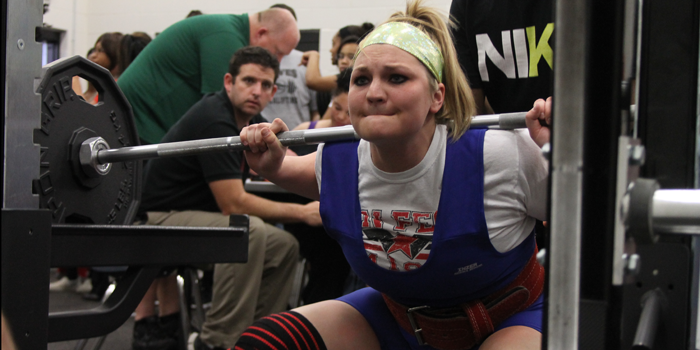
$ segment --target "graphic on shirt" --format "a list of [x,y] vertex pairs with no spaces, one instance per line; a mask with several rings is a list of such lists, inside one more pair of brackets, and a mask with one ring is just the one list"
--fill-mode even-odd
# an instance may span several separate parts
[[[479,71],[482,81],[486,82],[490,81],[489,74],[486,63],[486,57],[510,79],[516,79],[516,61],[517,63],[517,78],[539,77],[538,66],[541,59],[545,59],[551,69],[553,65],[553,51],[549,43],[550,38],[553,34],[554,24],[549,22],[542,31],[541,36],[537,39],[535,26],[510,30],[501,31],[502,55],[486,33],[476,35]],[[511,45],[511,35],[513,40]]]
[[413,270],[422,266],[428,258],[432,245],[432,237],[435,213],[419,212],[404,210],[395,210],[390,213],[389,217],[383,218],[381,210],[362,210],[362,226],[364,246],[368,256],[374,263],[388,270],[405,271]]

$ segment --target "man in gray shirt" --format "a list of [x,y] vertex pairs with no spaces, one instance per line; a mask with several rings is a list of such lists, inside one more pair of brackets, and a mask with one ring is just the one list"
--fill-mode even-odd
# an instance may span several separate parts
[[306,85],[306,67],[300,64],[303,52],[294,49],[289,55],[283,57],[280,63],[280,73],[277,79],[276,84],[278,88],[277,93],[261,113],[268,121],[272,122],[275,118],[279,118],[283,120],[291,130],[298,125],[303,122],[319,119],[316,103],[316,92],[310,89]]

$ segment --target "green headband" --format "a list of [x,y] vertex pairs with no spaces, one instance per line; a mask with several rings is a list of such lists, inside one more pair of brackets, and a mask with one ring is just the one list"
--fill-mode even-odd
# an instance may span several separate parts
[[379,26],[366,37],[360,44],[360,46],[355,56],[356,59],[365,47],[375,44],[389,44],[397,47],[411,54],[423,63],[438,81],[442,83],[442,77],[444,60],[439,48],[435,43],[427,34],[415,27],[407,23],[401,22],[390,22]]

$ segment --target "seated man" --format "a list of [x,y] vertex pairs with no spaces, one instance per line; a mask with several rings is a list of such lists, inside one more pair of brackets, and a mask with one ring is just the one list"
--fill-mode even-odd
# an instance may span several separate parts
[[[268,314],[285,310],[291,289],[298,255],[298,244],[293,235],[263,221],[283,223],[300,222],[315,226],[321,225],[318,202],[313,202],[306,205],[273,202],[245,192],[242,179],[243,170],[245,166],[241,151],[182,157],[154,159],[148,163],[140,213],[147,215],[147,224],[173,226],[228,226],[230,214],[250,214],[249,259],[247,264],[219,264],[215,265],[212,307],[209,311],[200,336],[195,343],[197,348],[232,348],[240,335],[254,320]],[[280,70],[277,59],[262,47],[244,47],[234,54],[224,78],[224,90],[203,96],[171,129],[161,141],[168,142],[234,136],[239,135],[239,130],[250,123],[265,122],[259,113],[273,97],[277,88],[274,83]],[[165,298],[177,298],[177,291],[158,294],[161,305],[171,305]]]

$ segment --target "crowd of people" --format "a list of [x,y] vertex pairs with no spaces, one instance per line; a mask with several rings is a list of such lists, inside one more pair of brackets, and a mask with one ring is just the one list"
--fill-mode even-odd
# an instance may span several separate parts
[[[370,23],[344,26],[332,38],[331,58],[339,74],[322,76],[319,51],[296,51],[300,37],[295,10],[282,3],[251,14],[202,14],[194,11],[151,39],[146,33],[105,33],[97,39],[87,58],[111,72],[132,107],[141,144],[239,136],[251,151],[154,159],[145,164],[142,198],[135,225],[227,227],[232,214],[249,214],[249,261],[243,264],[214,265],[211,307],[194,342],[195,350],[300,348],[331,349],[499,349],[511,346],[536,349],[541,341],[543,268],[536,261],[536,221],[545,219],[547,168],[537,148],[548,141],[551,109],[551,18],[540,14],[532,21],[522,12],[516,20],[501,13],[513,1],[501,0],[503,7],[474,5],[477,1],[454,1],[451,10],[453,25],[437,11],[416,0],[377,27]],[[180,308],[176,277],[172,272],[155,280],[135,311],[134,350],[175,349],[181,345]],[[302,151],[283,148],[274,135],[280,131],[335,127],[352,124],[362,141],[330,143]],[[501,40],[502,23],[512,24],[514,39],[520,27],[528,29],[531,49],[527,72],[519,59],[517,77],[487,48],[511,45]],[[528,110],[528,131],[470,130],[470,118],[479,113]],[[309,200],[296,203],[274,201],[244,190],[251,172]],[[290,311],[288,301],[300,253],[309,261],[309,282],[303,293],[303,306]],[[73,88],[87,103],[100,103],[97,90],[76,77]],[[94,299],[101,299],[109,273],[92,268]],[[76,288],[74,271],[65,270],[61,289]],[[362,281],[362,289],[346,287],[353,277]]]

